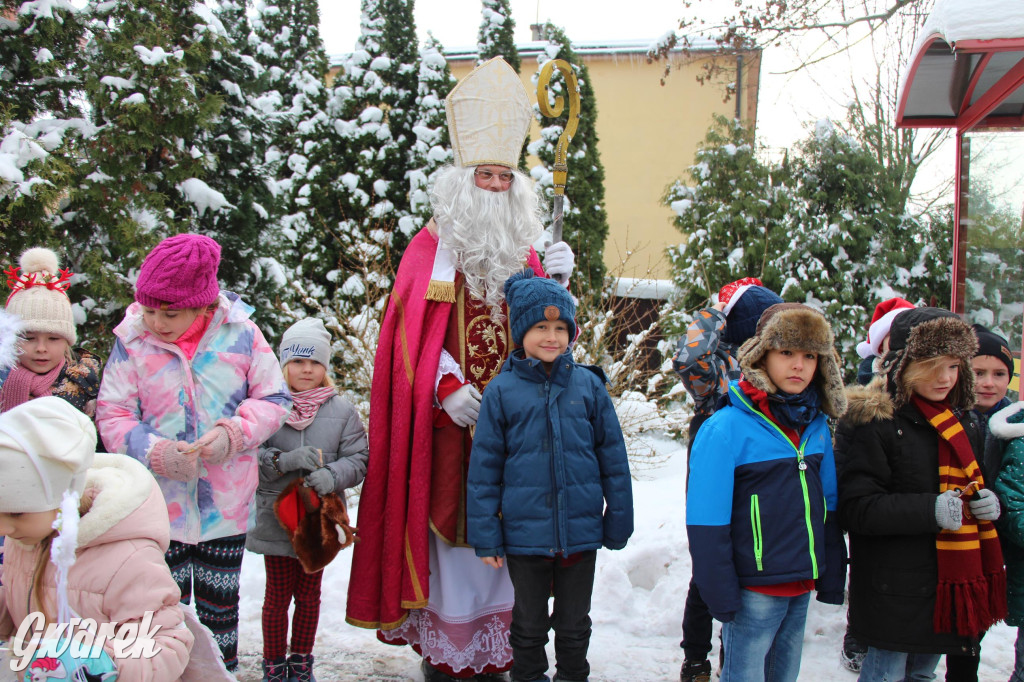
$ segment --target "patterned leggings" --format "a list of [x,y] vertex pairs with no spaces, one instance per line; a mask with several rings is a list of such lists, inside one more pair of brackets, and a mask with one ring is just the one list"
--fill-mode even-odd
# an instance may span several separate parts
[[194,588],[196,600],[196,610],[200,621],[210,629],[222,653],[228,671],[234,671],[238,665],[237,657],[239,605],[239,580],[246,536],[242,534],[193,544],[171,541],[165,559],[180,590],[182,603],[190,603]]
[[264,559],[266,570],[266,587],[262,618],[264,649],[264,658],[271,661],[285,657],[288,629],[288,611],[290,603],[294,597],[295,607],[292,619],[291,654],[311,654],[318,625],[323,570],[313,574],[307,574],[297,559],[292,557],[266,555]]

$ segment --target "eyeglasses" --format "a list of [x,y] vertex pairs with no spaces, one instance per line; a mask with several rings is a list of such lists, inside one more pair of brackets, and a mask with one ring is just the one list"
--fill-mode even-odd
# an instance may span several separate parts
[[495,173],[489,170],[483,169],[476,169],[473,174],[480,180],[485,183],[490,181],[496,176],[503,185],[510,185],[514,179],[514,174],[510,171],[504,171],[499,173]]

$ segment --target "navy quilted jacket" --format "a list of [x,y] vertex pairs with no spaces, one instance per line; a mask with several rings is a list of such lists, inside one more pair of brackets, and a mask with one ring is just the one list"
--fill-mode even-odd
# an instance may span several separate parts
[[525,358],[520,348],[511,355],[500,372],[486,387],[475,432],[469,467],[467,504],[468,540],[480,557],[510,554],[563,555],[604,547],[622,549],[634,530],[631,479],[623,437],[601,369],[575,364],[569,351],[556,360],[549,376],[539,360]]

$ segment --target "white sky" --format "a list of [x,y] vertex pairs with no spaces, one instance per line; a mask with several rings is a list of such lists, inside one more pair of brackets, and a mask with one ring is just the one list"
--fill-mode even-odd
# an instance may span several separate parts
[[[623,11],[624,4],[607,0],[511,0],[510,4],[516,24],[516,40],[521,43],[530,40],[530,24],[550,21],[566,30],[567,35],[576,42],[613,39],[654,41],[668,31],[676,28],[683,13],[682,0],[639,0],[640,11]],[[481,17],[481,0],[415,0],[415,18],[420,39],[424,39],[429,31],[448,49],[475,46]],[[320,0],[322,34],[328,53],[346,52],[351,50],[359,33],[360,0]]]

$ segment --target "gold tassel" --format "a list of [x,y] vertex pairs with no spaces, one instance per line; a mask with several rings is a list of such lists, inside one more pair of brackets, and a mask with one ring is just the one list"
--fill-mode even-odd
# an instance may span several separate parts
[[451,303],[455,303],[455,291],[454,282],[447,281],[431,280],[429,284],[425,297],[426,300]]

